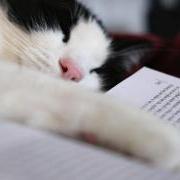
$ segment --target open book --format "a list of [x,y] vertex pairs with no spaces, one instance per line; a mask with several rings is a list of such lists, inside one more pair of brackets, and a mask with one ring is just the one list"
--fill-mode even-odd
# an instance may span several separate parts
[[176,126],[180,126],[180,79],[173,77],[151,69],[144,67],[133,75],[118,85],[108,92],[108,94],[115,97],[115,98],[137,107],[151,113],[156,116],[163,120],[165,120],[172,124]]
[[[90,145],[59,136],[52,135],[44,132],[34,130],[17,125],[3,122],[0,127],[0,180],[93,180],[127,180],[176,180],[180,180],[180,174],[173,174],[169,172],[165,172],[159,169],[154,169],[145,165],[122,156],[113,152]],[[174,125],[178,126],[178,122],[180,121],[180,96],[179,92],[180,80],[176,78],[157,72],[147,68],[143,68],[132,76],[108,92],[109,95],[136,106],[152,113],[158,116],[163,120],[169,121]]]

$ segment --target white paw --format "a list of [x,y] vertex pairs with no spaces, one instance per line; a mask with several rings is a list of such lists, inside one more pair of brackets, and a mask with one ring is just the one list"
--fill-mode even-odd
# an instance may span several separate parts
[[154,125],[150,123],[146,123],[148,124],[143,126],[138,130],[141,132],[129,132],[129,136],[135,136],[137,137],[130,138],[129,142],[128,147],[131,153],[138,157],[142,158],[155,165],[164,168],[171,169],[175,169],[179,166],[180,168],[180,135],[176,129],[167,125],[163,124],[162,124],[157,121],[157,124],[155,121]]
[[[107,121],[104,121],[100,132],[98,132],[101,141],[111,145],[121,152],[124,151],[129,153],[136,157],[140,158],[154,165],[164,168],[171,169],[175,169],[179,166],[180,168],[180,135],[176,128],[161,122],[157,119],[150,115],[132,108],[123,108],[125,107],[115,109],[115,106],[113,109],[113,115],[109,112],[108,116],[112,118]],[[115,112],[116,110],[120,113]]]
[[179,171],[180,169],[180,135],[176,130],[175,128],[160,126],[158,123],[157,127],[151,130],[144,131],[141,138],[136,142],[132,143],[132,147],[131,145],[130,150],[135,155],[146,160],[151,163],[157,166],[168,169],[172,169],[176,170],[179,166]]

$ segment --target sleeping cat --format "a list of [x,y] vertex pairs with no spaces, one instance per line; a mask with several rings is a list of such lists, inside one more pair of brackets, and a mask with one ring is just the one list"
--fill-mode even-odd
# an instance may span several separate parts
[[[94,137],[96,142],[105,146],[110,146],[121,152],[127,152],[135,156],[143,159],[153,164],[166,168],[178,168],[180,164],[180,136],[176,129],[162,123],[150,115],[116,101],[105,95],[100,92],[111,88],[119,82],[121,77],[121,71],[124,68],[128,69],[131,65],[138,62],[141,57],[135,53],[143,50],[144,44],[135,44],[130,47],[119,42],[118,47],[116,42],[110,37],[97,17],[81,4],[73,0],[0,0],[0,119],[21,123],[35,128],[39,128],[59,133],[76,138],[85,137]],[[128,52],[132,52],[130,56]]]

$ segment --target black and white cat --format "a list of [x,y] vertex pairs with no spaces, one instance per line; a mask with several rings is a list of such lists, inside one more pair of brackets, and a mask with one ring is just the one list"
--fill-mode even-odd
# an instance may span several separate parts
[[95,91],[106,90],[118,83],[118,74],[114,75],[112,71],[124,67],[128,68],[129,64],[134,63],[138,59],[130,58],[126,60],[122,58],[124,51],[119,52],[113,41],[106,32],[97,17],[79,3],[73,0],[0,0],[0,119],[13,121],[37,128],[47,129],[51,131],[78,138],[83,134],[95,136],[97,143],[104,145],[110,145],[121,152],[125,151],[154,164],[166,168],[178,168],[180,164],[180,136],[176,129],[160,122],[150,115],[115,101],[107,96]]

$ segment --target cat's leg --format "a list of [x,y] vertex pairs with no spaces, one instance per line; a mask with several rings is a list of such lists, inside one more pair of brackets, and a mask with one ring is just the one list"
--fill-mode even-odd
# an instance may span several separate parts
[[31,126],[62,133],[69,136],[77,137],[82,133],[93,134],[96,138],[97,143],[104,145],[110,145],[120,151],[125,151],[160,166],[167,168],[174,168],[180,164],[180,135],[175,129],[161,123],[149,115],[137,110],[111,100],[111,98],[107,96],[86,91],[73,84],[70,84],[49,78],[40,74],[28,73],[24,71],[20,73],[17,69],[3,70],[7,68],[0,68],[0,115],[1,119],[7,119],[23,123]]

